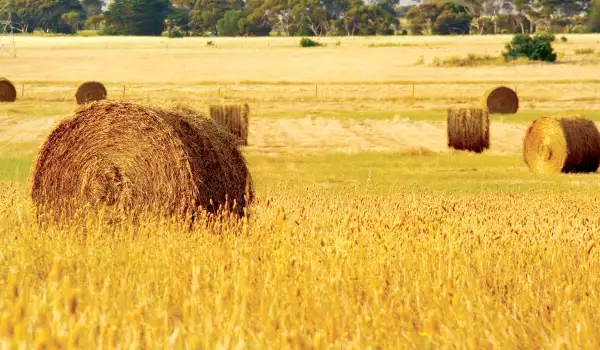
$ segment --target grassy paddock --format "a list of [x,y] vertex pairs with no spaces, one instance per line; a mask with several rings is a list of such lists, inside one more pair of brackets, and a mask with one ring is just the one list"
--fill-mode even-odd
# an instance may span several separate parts
[[[522,137],[529,122],[542,115],[582,114],[600,122],[596,56],[576,52],[600,51],[599,35],[568,35],[569,42],[556,44],[562,63],[458,67],[433,67],[430,60],[469,54],[496,55],[509,36],[322,38],[327,47],[298,49],[298,38],[211,38],[217,47],[206,47],[206,38],[17,37],[18,59],[0,58],[0,72],[17,83],[18,102],[0,105],[0,343],[2,348],[319,348],[395,348],[399,345],[423,348],[599,348],[598,310],[600,290],[598,194],[600,174],[533,175],[522,162]],[[145,103],[185,102],[204,111],[209,103],[247,101],[251,104],[250,145],[244,151],[256,185],[256,199],[249,219],[199,223],[191,232],[177,223],[153,220],[137,225],[104,223],[92,215],[62,227],[38,220],[29,198],[28,179],[36,151],[52,126],[74,108],[73,94],[79,82],[92,79],[106,82],[110,98],[124,98]],[[481,155],[446,150],[444,122],[446,108],[477,105],[489,87],[502,84],[518,89],[522,108],[516,116],[492,115],[491,150]],[[425,64],[414,66],[421,55]]]

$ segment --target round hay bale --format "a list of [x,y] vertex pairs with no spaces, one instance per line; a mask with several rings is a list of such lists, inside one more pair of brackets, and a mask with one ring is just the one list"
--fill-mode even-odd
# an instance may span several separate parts
[[12,102],[16,101],[17,93],[16,89],[12,82],[5,78],[0,78],[0,102]]
[[251,178],[244,158],[236,146],[232,136],[207,117],[198,118],[200,113],[194,113],[195,118],[189,118],[192,109],[181,110],[165,109],[120,101],[102,101],[79,107],[72,116],[60,122],[47,139],[38,153],[31,179],[31,193],[34,203],[40,208],[61,219],[72,217],[84,207],[96,212],[100,209],[112,218],[127,213],[139,214],[146,213],[167,217],[194,218],[199,206],[212,213],[225,209],[244,216],[244,208],[253,198]]
[[514,90],[504,86],[500,86],[490,90],[485,94],[483,104],[484,108],[488,109],[489,113],[496,114],[514,114],[518,112],[519,106],[519,102],[517,94]]
[[447,109],[447,121],[448,143],[448,147],[458,150],[465,150],[480,153],[489,148],[489,114],[487,110],[479,108],[460,108],[456,109]]
[[559,118],[544,117],[536,120],[528,127],[524,140],[524,161],[534,173],[582,172],[594,172],[598,169],[600,162],[600,134],[594,122],[579,116]]
[[76,104],[83,105],[95,101],[105,100],[107,97],[107,91],[103,84],[99,82],[93,81],[89,81],[81,84],[78,88],[75,94]]

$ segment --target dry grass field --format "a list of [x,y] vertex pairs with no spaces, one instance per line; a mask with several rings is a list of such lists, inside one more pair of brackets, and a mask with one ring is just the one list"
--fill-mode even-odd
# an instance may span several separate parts
[[[472,53],[498,55],[509,36],[333,38],[322,39],[328,46],[302,50],[296,38],[211,38],[215,46],[206,46],[207,39],[80,37],[17,37],[18,58],[0,57],[0,74],[16,83],[18,102],[0,105],[0,348],[202,349],[207,348],[360,348],[599,348],[600,296],[600,178],[598,174],[535,175],[522,162],[522,139],[529,123],[540,116],[582,114],[600,123],[600,56],[575,54],[575,50],[590,48],[600,52],[600,35],[568,35],[568,42],[554,43],[561,59],[555,64],[528,64],[463,67],[436,67],[432,60]],[[66,226],[39,223],[30,198],[28,180],[35,153],[55,124],[74,109],[73,95],[80,81],[97,80],[107,84],[109,98],[157,103],[184,102],[206,112],[210,102],[249,103],[251,108],[249,144],[244,150],[257,189],[249,220],[224,219],[189,230],[175,221],[152,220],[136,225],[108,225],[90,217]],[[487,88],[504,83],[518,90],[522,105],[518,115],[492,115],[490,150],[481,155],[447,150],[445,108],[478,105]]]

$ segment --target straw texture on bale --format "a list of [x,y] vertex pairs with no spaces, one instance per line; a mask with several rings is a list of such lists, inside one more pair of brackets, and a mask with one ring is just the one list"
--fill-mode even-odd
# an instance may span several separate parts
[[230,210],[244,216],[244,208],[252,199],[252,181],[244,159],[230,134],[226,132],[213,121],[187,108],[187,114],[180,109],[166,109],[120,101],[102,101],[79,107],[72,116],[62,121],[51,133],[38,153],[31,179],[31,193],[34,203],[42,209],[62,218],[72,217],[82,207],[102,210],[113,214],[132,213],[149,213],[168,217],[191,218],[196,217],[198,206],[210,212],[217,212],[219,208]]
[[555,118],[545,117],[535,120],[529,127],[524,138],[524,161],[532,171],[537,173],[580,172],[596,172],[600,163],[600,134],[594,122],[579,116],[563,118]]
[[0,102],[12,102],[16,101],[17,94],[16,89],[12,82],[5,78],[0,78]]
[[460,150],[465,150],[479,153],[489,148],[489,114],[487,110],[478,108],[458,109],[447,109],[447,116],[448,147]]
[[107,97],[107,91],[103,84],[99,82],[93,81],[89,81],[81,84],[78,88],[75,94],[76,103],[80,105],[87,104],[96,101],[105,100]]
[[248,104],[232,104],[228,105],[210,105],[210,114],[211,118],[221,125],[222,125],[232,134],[237,138],[240,145],[248,145],[248,141],[249,119],[250,109]]
[[484,107],[488,109],[489,113],[506,114],[514,114],[518,112],[519,106],[519,102],[517,94],[514,90],[504,86],[500,86],[490,90],[485,94],[483,103]]

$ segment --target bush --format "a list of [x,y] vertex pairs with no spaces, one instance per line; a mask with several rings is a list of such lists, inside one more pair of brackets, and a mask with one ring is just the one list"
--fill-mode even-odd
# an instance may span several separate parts
[[432,64],[439,67],[466,67],[488,65],[493,65],[498,63],[498,59],[503,60],[499,57],[495,57],[488,55],[481,55],[473,53],[469,53],[466,57],[453,56],[442,60],[437,57],[435,57]]
[[300,46],[303,47],[314,47],[322,45],[318,42],[311,40],[313,39],[307,38],[302,38],[300,41]]
[[175,30],[171,30],[168,34],[168,37],[171,38],[182,38],[184,37],[183,33],[179,30],[177,29],[173,29]]
[[557,56],[552,46],[552,43],[555,39],[554,35],[548,34],[537,34],[533,37],[526,34],[518,34],[513,37],[511,42],[507,44],[505,48],[506,50],[503,54],[505,60],[509,61],[524,57],[534,61],[539,61],[556,62]]
[[593,54],[595,53],[595,49],[591,48],[584,48],[582,49],[575,49],[574,52],[577,55],[586,55]]

